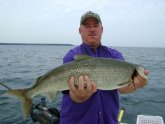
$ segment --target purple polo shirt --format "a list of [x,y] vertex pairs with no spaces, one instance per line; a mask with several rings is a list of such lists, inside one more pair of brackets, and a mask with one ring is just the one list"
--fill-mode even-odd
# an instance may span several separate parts
[[[92,95],[88,100],[82,103],[77,103],[71,100],[70,95],[69,97],[68,91],[64,91],[63,93],[63,97],[61,105],[61,111],[60,124],[118,124],[117,118],[119,107],[119,98],[117,90],[97,90],[97,92]],[[114,49],[112,49],[102,45],[99,46],[95,52],[92,47],[84,43],[74,48],[67,53],[63,60],[64,63],[71,62],[69,61],[74,61],[74,56],[77,55],[87,55],[97,57],[102,57],[118,59],[124,60],[124,59],[121,53]]]

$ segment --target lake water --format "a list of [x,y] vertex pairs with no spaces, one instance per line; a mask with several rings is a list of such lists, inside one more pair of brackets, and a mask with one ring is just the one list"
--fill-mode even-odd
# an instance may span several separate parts
[[[136,124],[136,118],[138,114],[151,115],[157,115],[161,116],[165,119],[165,62],[165,48],[134,48],[120,47],[116,47],[116,49],[122,52],[124,56],[127,61],[143,65],[151,72],[148,77],[149,81],[147,86],[142,89],[140,89],[135,92],[130,94],[120,95],[121,104],[126,110],[124,115],[123,122],[126,122],[130,124]],[[32,86],[38,76],[42,75],[57,66],[62,65],[62,59],[66,52],[74,46],[38,45],[0,45],[0,82],[3,82],[11,88],[15,89],[16,88],[24,88]],[[23,118],[20,102],[17,98],[6,95],[2,94],[4,95],[0,95],[0,124],[33,124],[32,120],[29,118],[25,120]],[[48,106],[52,106],[56,107],[60,110],[60,98],[61,94],[59,93],[58,97],[51,103],[47,99]],[[37,96],[39,97],[35,97],[33,103],[37,104],[40,100],[41,96]],[[4,87],[0,86],[0,91],[5,89]]]

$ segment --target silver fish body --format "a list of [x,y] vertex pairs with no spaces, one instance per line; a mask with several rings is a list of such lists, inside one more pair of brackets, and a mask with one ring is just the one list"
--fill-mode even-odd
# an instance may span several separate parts
[[[58,67],[40,77],[36,80],[36,82],[31,88],[14,90],[9,90],[7,93],[17,96],[22,99],[23,103],[24,114],[26,117],[29,113],[30,107],[32,103],[32,98],[37,95],[42,93],[46,94],[52,99],[54,98],[57,91],[69,90],[68,81],[71,76],[74,76],[76,80],[78,80],[79,75],[85,75],[89,76],[91,80],[92,80],[97,84],[97,88],[103,90],[110,90],[117,89],[129,84],[131,80],[132,80],[134,76],[139,75],[147,81],[147,78],[144,73],[144,69],[142,66],[134,64],[119,60],[103,58],[98,58],[86,56],[77,56],[76,60],[73,62],[68,63]],[[77,86],[78,81],[76,81],[75,82],[75,86]]]

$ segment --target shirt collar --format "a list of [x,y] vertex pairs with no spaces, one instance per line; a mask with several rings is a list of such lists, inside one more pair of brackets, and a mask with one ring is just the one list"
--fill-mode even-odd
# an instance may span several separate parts
[[[82,43],[82,45],[88,49],[92,49],[93,51],[93,46],[85,43]],[[96,52],[101,46],[102,48],[102,46],[101,42],[100,45],[96,48]]]

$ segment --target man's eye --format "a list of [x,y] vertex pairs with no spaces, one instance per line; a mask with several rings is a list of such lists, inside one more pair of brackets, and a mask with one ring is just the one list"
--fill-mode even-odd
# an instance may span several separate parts
[[90,25],[86,25],[85,27],[90,28],[91,26]]
[[94,27],[98,27],[100,25],[97,24],[95,25],[94,26]]

